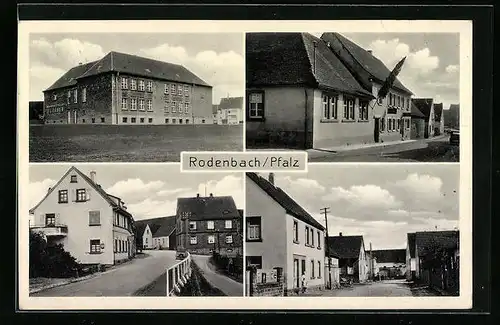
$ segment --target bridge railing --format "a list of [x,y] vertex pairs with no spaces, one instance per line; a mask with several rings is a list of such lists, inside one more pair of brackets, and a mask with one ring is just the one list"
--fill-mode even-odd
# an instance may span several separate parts
[[179,293],[181,288],[187,283],[191,276],[191,256],[188,252],[187,255],[183,260],[166,269],[166,296],[174,296]]

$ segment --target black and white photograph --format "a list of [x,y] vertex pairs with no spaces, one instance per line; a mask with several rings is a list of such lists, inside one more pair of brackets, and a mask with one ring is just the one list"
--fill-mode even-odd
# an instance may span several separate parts
[[247,173],[245,220],[246,296],[339,297],[394,297],[459,296],[460,262],[459,165],[451,164],[371,165],[357,166],[315,164],[310,166],[308,173]]
[[198,296],[243,296],[243,182],[241,174],[181,174],[177,165],[162,165],[146,166],[139,164],[114,166],[109,164],[97,165],[38,164],[30,166],[29,185],[29,245],[23,245],[29,252],[29,288],[31,297],[51,297]]
[[179,162],[180,151],[243,151],[244,38],[242,33],[29,33],[29,154],[31,162]]
[[246,33],[246,144],[248,149],[256,150],[269,149],[292,149],[307,150],[310,162],[459,162],[460,136],[459,112],[460,33],[388,33],[340,33],[326,32],[279,33]]

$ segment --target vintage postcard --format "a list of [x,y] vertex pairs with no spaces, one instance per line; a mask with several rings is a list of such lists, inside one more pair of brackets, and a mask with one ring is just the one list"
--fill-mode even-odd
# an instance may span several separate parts
[[18,289],[20,310],[153,310],[176,309],[288,310],[297,309],[337,310],[468,309],[472,301],[472,22],[466,21],[23,21],[19,22],[18,97]]

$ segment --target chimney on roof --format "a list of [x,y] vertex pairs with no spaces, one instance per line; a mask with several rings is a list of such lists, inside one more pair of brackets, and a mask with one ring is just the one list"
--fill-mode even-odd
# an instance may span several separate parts
[[200,196],[199,192],[198,194],[197,192],[197,198],[201,197]]
[[272,173],[269,173],[268,180],[273,186],[275,185],[274,178],[274,173],[270,172]]
[[83,65],[82,64],[82,62],[79,62],[79,66]]
[[342,236],[342,232],[339,232],[339,236],[341,237]]
[[213,197],[213,193],[210,193],[210,197]]
[[367,50],[367,51],[369,54],[373,54],[373,51],[370,49]]
[[95,177],[96,173],[95,171],[91,171],[90,173],[90,177],[93,183],[94,182],[95,184]]

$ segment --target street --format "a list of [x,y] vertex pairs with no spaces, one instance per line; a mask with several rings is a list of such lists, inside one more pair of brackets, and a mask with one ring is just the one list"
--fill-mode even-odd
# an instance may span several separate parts
[[91,297],[100,296],[131,296],[138,290],[156,280],[160,275],[165,273],[166,268],[176,263],[174,251],[148,251],[144,252],[150,256],[143,258],[137,258],[90,279],[61,286],[46,290],[30,295],[34,297],[42,297],[81,296],[87,296]]
[[353,284],[352,287],[346,287],[339,289],[329,290],[325,290],[321,292],[313,292],[298,295],[307,296],[314,296],[337,297],[394,297],[413,296],[411,289],[405,282],[407,281],[403,279],[404,280],[391,280],[376,282],[361,284]]
[[384,147],[370,147],[336,152],[330,151],[308,150],[309,161],[312,162],[459,162],[459,146],[449,144],[449,136],[442,136],[431,139],[420,140],[392,145]]
[[243,296],[243,284],[216,272],[209,266],[209,262],[210,256],[204,255],[192,255],[193,260],[197,264],[206,280],[214,287],[218,288],[221,291],[228,296]]

